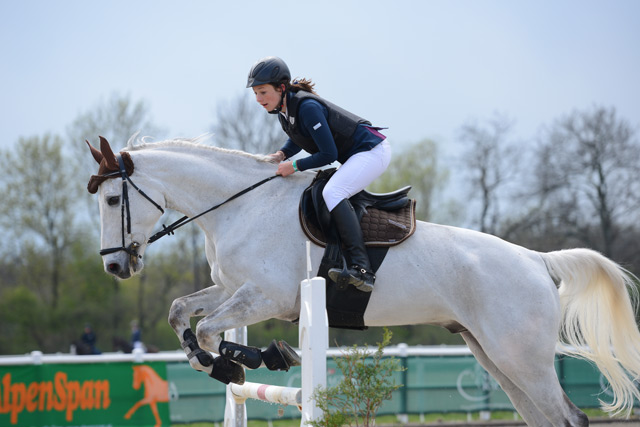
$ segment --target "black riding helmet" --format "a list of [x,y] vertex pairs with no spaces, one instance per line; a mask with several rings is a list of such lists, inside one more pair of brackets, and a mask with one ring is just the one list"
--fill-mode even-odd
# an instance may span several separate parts
[[253,87],[264,84],[272,83],[289,82],[291,79],[291,75],[288,67],[282,59],[273,56],[269,56],[257,61],[252,67],[249,73],[247,83],[247,88]]

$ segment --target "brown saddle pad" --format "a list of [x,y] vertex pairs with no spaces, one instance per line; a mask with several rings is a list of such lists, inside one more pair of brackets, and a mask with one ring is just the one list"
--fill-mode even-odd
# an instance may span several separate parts
[[[377,247],[387,247],[394,246],[401,243],[412,235],[415,231],[416,226],[415,209],[416,201],[411,199],[409,204],[403,208],[393,211],[385,211],[370,207],[367,208],[361,220],[361,225],[366,246]],[[299,217],[302,228],[309,239],[316,244],[323,247],[326,247],[326,239],[319,227],[306,219],[301,210],[299,210]]]

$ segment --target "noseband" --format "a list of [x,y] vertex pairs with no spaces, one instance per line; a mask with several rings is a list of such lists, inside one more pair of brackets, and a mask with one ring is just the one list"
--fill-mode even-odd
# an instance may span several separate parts
[[139,188],[135,184],[127,174],[124,162],[121,155],[116,155],[119,166],[119,170],[101,176],[108,177],[120,175],[122,182],[121,213],[121,231],[122,243],[121,247],[114,247],[100,250],[100,255],[102,256],[116,252],[123,251],[130,255],[134,263],[139,258],[143,258],[137,253],[137,249],[141,246],[139,242],[133,242],[127,248],[125,245],[125,217],[126,219],[126,233],[131,235],[131,224],[130,207],[128,193],[128,183],[142,195],[148,201],[164,214],[164,209]]

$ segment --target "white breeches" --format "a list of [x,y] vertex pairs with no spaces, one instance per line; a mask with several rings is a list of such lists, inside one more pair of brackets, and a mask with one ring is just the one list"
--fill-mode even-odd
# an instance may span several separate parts
[[358,153],[352,156],[343,164],[338,169],[327,183],[323,191],[323,197],[330,212],[343,200],[351,197],[364,189],[386,170],[390,162],[391,156],[391,148],[387,138],[371,150]]

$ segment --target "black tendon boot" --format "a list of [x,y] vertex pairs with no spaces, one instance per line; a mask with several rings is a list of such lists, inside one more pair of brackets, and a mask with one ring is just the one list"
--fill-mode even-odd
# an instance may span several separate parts
[[343,199],[331,212],[331,217],[335,223],[343,246],[347,254],[351,264],[348,269],[343,270],[338,268],[333,268],[329,270],[328,274],[331,279],[338,284],[346,282],[353,285],[359,290],[365,292],[371,292],[374,286],[375,276],[371,270],[369,258],[365,246],[361,226],[354,209],[348,199]]
[[266,350],[262,351],[256,347],[251,347],[222,340],[219,348],[219,352],[222,357],[229,360],[243,365],[251,369],[257,369],[264,362],[265,366],[270,370],[283,370],[288,371],[291,366],[300,366],[301,360],[297,353],[284,341],[278,341],[274,340]]
[[245,376],[243,368],[239,365],[222,357],[213,358],[209,352],[200,348],[195,335],[191,329],[184,330],[182,347],[186,350],[189,349],[190,351],[187,355],[189,359],[196,357],[201,365],[205,367],[212,366],[212,371],[209,376],[226,384],[232,383],[243,384],[245,381]]

